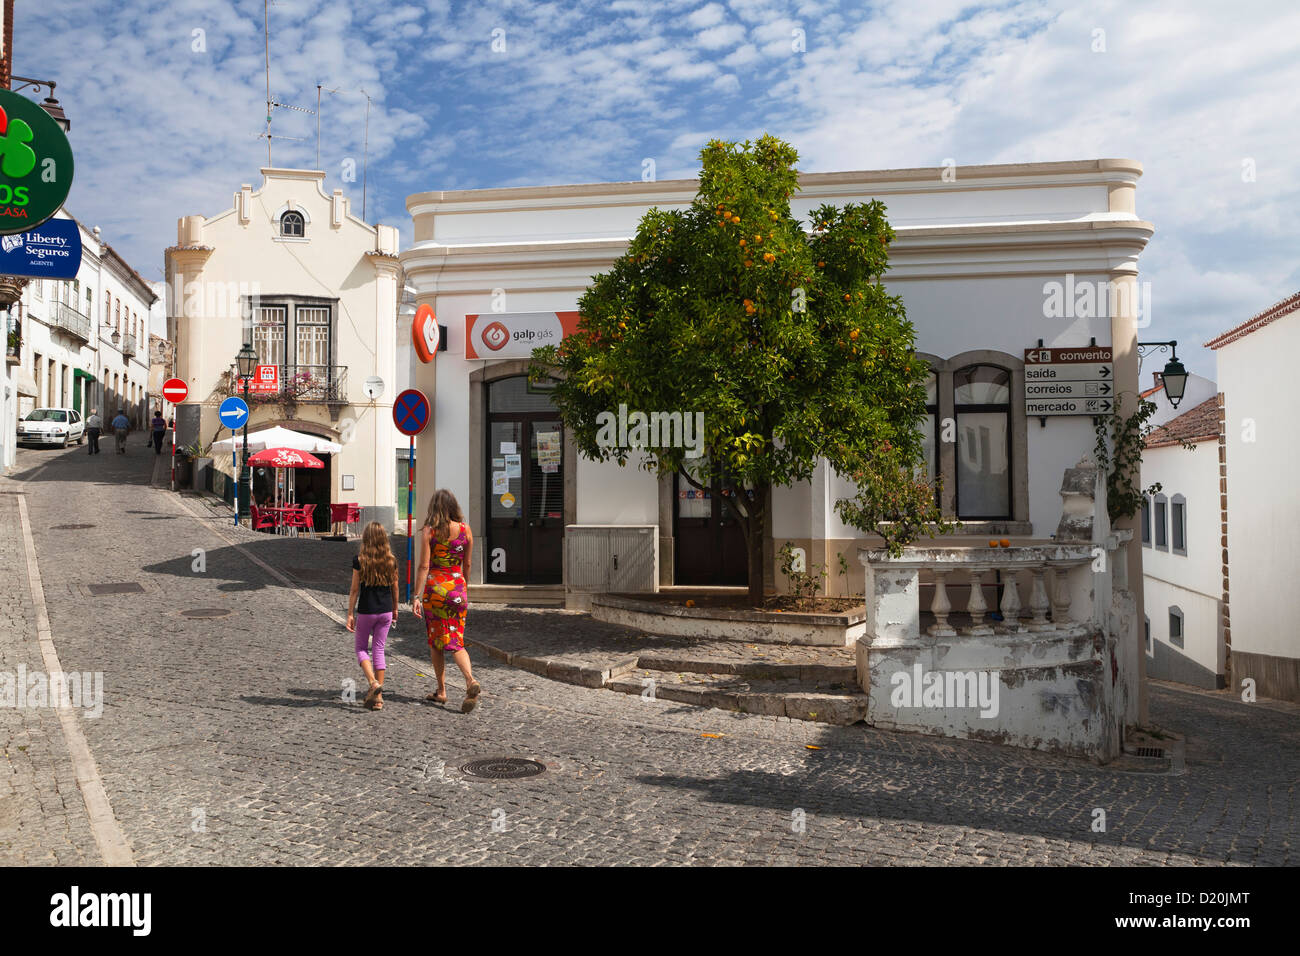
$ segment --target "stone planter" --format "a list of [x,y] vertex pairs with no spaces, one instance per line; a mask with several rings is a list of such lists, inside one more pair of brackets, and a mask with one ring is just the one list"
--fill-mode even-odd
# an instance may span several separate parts
[[653,634],[746,642],[827,646],[851,646],[866,633],[867,614],[865,606],[841,613],[813,613],[781,612],[703,607],[682,607],[620,594],[593,595],[591,613],[596,620],[639,629]]

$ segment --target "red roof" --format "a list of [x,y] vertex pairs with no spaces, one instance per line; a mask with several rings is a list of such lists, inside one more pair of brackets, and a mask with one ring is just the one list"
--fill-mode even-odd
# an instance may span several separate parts
[[1241,338],[1287,315],[1300,309],[1300,291],[1266,309],[1243,323],[1231,329],[1206,343],[1206,347],[1216,350]]
[[1219,396],[1215,395],[1151,431],[1146,440],[1146,448],[1167,446],[1187,442],[1194,443],[1218,438],[1220,429],[1220,415]]

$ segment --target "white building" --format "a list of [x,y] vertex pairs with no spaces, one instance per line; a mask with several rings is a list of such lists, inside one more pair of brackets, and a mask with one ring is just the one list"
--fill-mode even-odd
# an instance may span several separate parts
[[[1220,503],[1220,465],[1223,452],[1220,396],[1216,393],[1191,406],[1185,398],[1176,414],[1149,434],[1142,464],[1142,487],[1161,484],[1160,492],[1147,497],[1141,513],[1140,538],[1144,549],[1145,639],[1148,676],[1210,688],[1225,687],[1225,668],[1223,564],[1218,540],[1222,518]],[[1162,394],[1153,394],[1150,399],[1171,408]],[[1206,379],[1196,383],[1196,396],[1204,395]]]
[[[1049,736],[1063,746],[1108,756],[1118,751],[1118,725],[1142,722],[1141,588],[1142,551],[1131,518],[1110,529],[1093,471],[1074,467],[1092,455],[1096,434],[1085,402],[1073,416],[1036,416],[1044,401],[1028,388],[1026,355],[1044,349],[1110,357],[1114,388],[1132,407],[1138,392],[1137,260],[1154,228],[1135,213],[1139,162],[1106,160],[960,168],[954,180],[929,169],[804,174],[791,208],[805,222],[816,205],[883,200],[896,235],[884,284],[904,301],[920,354],[931,364],[932,469],[944,477],[943,509],[964,522],[962,533],[935,543],[968,556],[943,571],[953,606],[977,606],[973,581],[994,608],[1009,576],[1031,577],[1013,558],[1037,562],[1032,593],[1041,608],[1044,568],[1052,568],[1056,615],[1066,621],[1071,601],[1104,637],[1095,647],[1052,637],[1051,647],[1022,638],[1027,670],[1007,684],[1020,699],[999,738],[1036,746]],[[472,582],[487,601],[495,586],[561,595],[580,607],[584,591],[652,589],[666,584],[745,584],[744,544],[720,502],[696,495],[677,477],[580,459],[544,389],[528,385],[526,332],[544,332],[551,343],[576,328],[578,297],[624,250],[649,208],[684,209],[696,197],[697,180],[421,192],[408,197],[415,243],[400,256],[408,282],[448,330],[447,349],[417,369],[416,386],[433,400],[433,426],[417,442],[422,504],[433,488],[448,487],[460,498],[477,538]],[[764,585],[783,589],[775,553],[786,540],[805,550],[810,564],[829,567],[829,592],[862,591],[860,554],[880,541],[843,523],[832,506],[853,488],[823,464],[808,483],[774,490]],[[921,584],[907,598],[933,611],[935,561],[921,554]],[[1088,536],[1055,547],[1066,501]],[[620,562],[585,559],[601,535],[618,546]],[[1089,578],[1089,551],[1080,541],[1096,541],[1107,551],[1107,568]],[[1007,539],[1013,550],[1001,561],[989,549],[989,539]],[[1038,719],[1046,707],[1065,722],[1049,733]],[[1061,290],[1086,287],[1092,295],[1063,303]],[[922,640],[894,658],[933,652]],[[980,659],[1005,660],[990,643]],[[848,579],[835,574],[842,559],[851,570]],[[947,421],[956,440],[938,438]],[[966,733],[921,723],[932,732]]]
[[[31,279],[10,315],[17,330],[16,364],[9,365],[11,394],[4,399],[4,439],[0,449],[4,467],[11,467],[17,419],[39,406],[73,407],[84,415],[96,407],[107,422],[121,408],[138,428],[144,426],[148,417],[148,316],[156,297],[150,286],[107,242],[101,241],[98,228],[90,231],[79,223],[83,250],[77,277],[71,280]],[[72,218],[61,212],[57,218]]]
[[[222,399],[244,391],[234,381],[236,355],[250,342],[271,379],[266,392],[252,394],[249,432],[275,425],[324,437],[343,446],[337,455],[323,455],[326,467],[319,471],[298,470],[293,476],[298,501],[317,503],[316,528],[329,528],[329,503],[357,503],[363,507],[363,518],[392,526],[396,486],[392,410],[395,387],[395,334],[399,286],[398,237],[396,228],[369,224],[352,215],[341,189],[328,196],[322,189],[324,172],[264,168],[261,189],[245,184],[235,193],[233,207],[210,218],[186,215],[178,222],[178,244],[166,251],[169,339],[175,347],[175,375],[188,383],[189,397],[177,414],[178,439],[207,445],[230,434],[217,417]],[[232,499],[234,467],[229,454],[214,458],[214,490]],[[253,494],[262,499],[272,496],[271,475],[256,471]],[[366,399],[362,386],[373,375],[382,379],[385,389],[377,401]]]
[[1293,386],[1295,356],[1300,353],[1300,296],[1300,292],[1266,309],[1206,344],[1216,351],[1218,381],[1225,397],[1224,418],[1225,468],[1221,473],[1220,504],[1223,512],[1220,533],[1213,537],[1221,556],[1224,627],[1230,682],[1239,690],[1244,679],[1254,680],[1258,695],[1300,702],[1300,592],[1295,583],[1300,564],[1300,496],[1295,485],[1300,466],[1297,420],[1300,413]]

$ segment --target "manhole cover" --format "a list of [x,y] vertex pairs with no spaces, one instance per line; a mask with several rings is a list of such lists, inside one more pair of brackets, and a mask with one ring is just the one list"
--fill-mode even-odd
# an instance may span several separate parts
[[52,530],[75,530],[88,529],[97,526],[93,524],[64,524],[62,525],[52,526]]
[[527,777],[539,774],[545,771],[545,766],[539,762],[521,758],[497,757],[471,761],[458,769],[470,776],[487,779],[513,779]]
[[128,583],[102,584],[92,584],[87,586],[91,594],[97,596],[117,594],[144,593],[144,588],[138,583],[132,582]]
[[232,613],[229,609],[221,608],[195,608],[181,611],[180,616],[188,618],[213,618],[226,616]]

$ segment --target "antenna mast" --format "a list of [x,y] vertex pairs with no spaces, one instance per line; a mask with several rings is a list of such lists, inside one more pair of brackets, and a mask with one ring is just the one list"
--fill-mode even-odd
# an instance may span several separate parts
[[268,167],[273,165],[271,157],[271,125],[272,103],[270,87],[269,48],[269,0],[264,0],[264,32],[266,87],[266,131],[268,154]]

